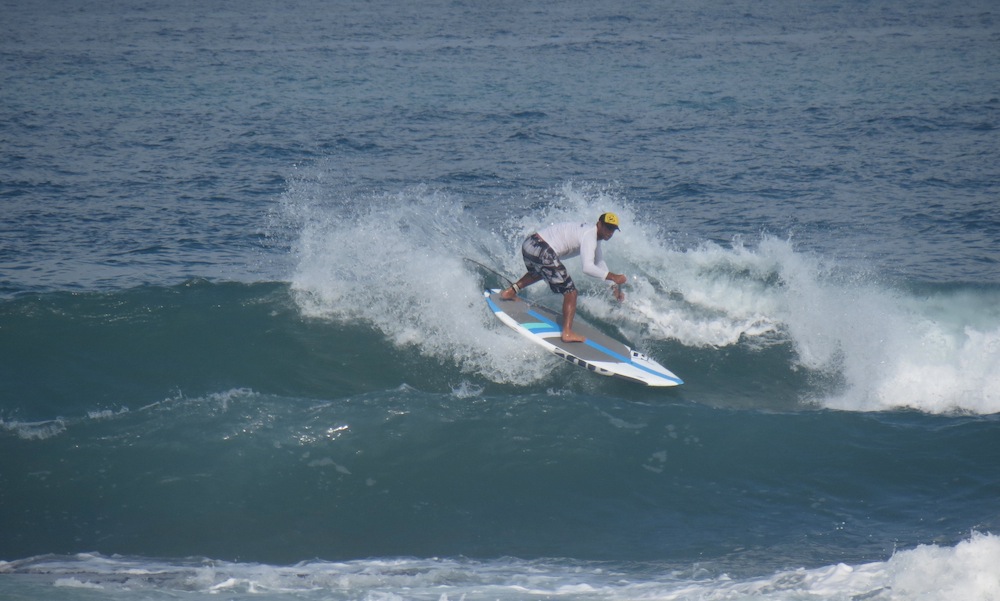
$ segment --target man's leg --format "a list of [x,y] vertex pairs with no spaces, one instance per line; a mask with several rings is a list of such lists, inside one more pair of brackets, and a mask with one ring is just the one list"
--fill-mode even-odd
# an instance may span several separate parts
[[572,331],[572,326],[575,315],[578,294],[575,288],[564,293],[563,306],[563,320],[561,337],[564,342],[584,342],[586,338]]

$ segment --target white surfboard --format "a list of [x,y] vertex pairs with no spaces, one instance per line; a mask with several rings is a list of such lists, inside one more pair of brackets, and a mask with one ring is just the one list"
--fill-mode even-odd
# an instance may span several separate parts
[[585,342],[566,343],[561,340],[561,313],[539,304],[532,303],[520,297],[510,300],[502,300],[499,289],[484,290],[485,300],[498,319],[508,326],[550,352],[572,363],[601,375],[612,376],[651,386],[665,387],[683,384],[681,379],[651,358],[606,335],[576,316],[573,325],[573,331],[587,338]]

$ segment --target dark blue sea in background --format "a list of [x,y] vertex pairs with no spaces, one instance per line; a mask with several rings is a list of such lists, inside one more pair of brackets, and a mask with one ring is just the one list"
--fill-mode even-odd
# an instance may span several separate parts
[[[648,2],[317,1],[0,1],[0,597],[7,599],[344,599],[996,600],[1000,592],[1000,10],[993,0],[859,2],[768,0]],[[597,376],[543,353],[494,320],[480,291],[521,274],[520,240],[543,224],[566,219],[589,221],[608,209],[622,216],[622,231],[604,247],[611,268],[630,277],[622,306],[568,262],[582,290],[580,316],[658,359],[687,382],[677,389],[652,389]],[[527,295],[554,306],[559,300],[538,285]]]

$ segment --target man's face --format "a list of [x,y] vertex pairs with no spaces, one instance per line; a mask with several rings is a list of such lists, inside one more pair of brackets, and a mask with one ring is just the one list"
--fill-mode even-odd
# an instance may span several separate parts
[[616,229],[603,223],[604,222],[598,222],[598,239],[603,241],[610,240],[615,233]]

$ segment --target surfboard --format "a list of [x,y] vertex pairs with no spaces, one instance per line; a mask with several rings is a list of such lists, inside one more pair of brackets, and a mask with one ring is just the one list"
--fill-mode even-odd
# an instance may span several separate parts
[[655,387],[668,387],[683,384],[681,379],[653,359],[632,349],[625,344],[605,334],[586,322],[578,315],[574,318],[573,331],[586,337],[586,342],[565,343],[561,339],[561,313],[540,304],[533,303],[519,296],[512,300],[501,299],[499,289],[489,289],[484,291],[485,300],[496,317],[503,323],[548,351],[576,365],[603,376],[611,376]]

